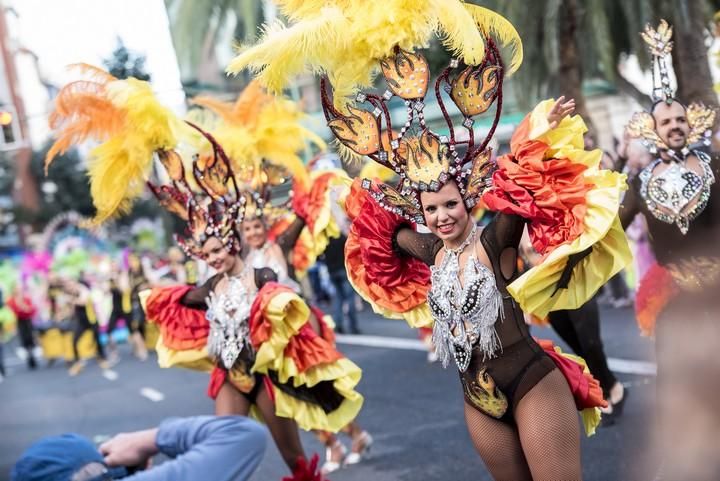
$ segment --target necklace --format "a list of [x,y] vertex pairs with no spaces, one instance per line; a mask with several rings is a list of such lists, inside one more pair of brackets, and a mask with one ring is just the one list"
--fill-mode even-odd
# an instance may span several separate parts
[[452,249],[446,246],[445,248],[446,254],[454,255],[456,256],[463,252],[466,247],[470,245],[471,241],[474,239],[477,229],[477,225],[473,223],[473,226],[470,232],[466,238],[461,245],[456,248]]

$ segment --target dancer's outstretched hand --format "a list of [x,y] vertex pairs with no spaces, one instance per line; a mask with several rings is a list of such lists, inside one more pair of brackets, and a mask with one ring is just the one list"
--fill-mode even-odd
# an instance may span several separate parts
[[549,127],[549,129],[553,129],[557,127],[562,120],[568,115],[572,114],[575,108],[575,100],[571,99],[565,102],[565,96],[561,96],[555,103],[547,116]]

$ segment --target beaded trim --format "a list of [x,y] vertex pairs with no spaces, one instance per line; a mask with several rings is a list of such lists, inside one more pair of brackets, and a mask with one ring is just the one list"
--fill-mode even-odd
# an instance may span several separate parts
[[[676,162],[661,174],[654,176],[653,171],[663,159],[657,159],[642,170],[639,176],[641,182],[640,195],[645,202],[649,211],[656,219],[669,224],[676,224],[683,235],[687,233],[691,222],[701,214],[709,202],[711,186],[715,183],[715,178],[710,165],[710,157],[702,151],[693,151],[699,160],[703,170],[702,177]],[[698,196],[699,191],[698,201],[686,212],[682,212],[688,203]],[[666,185],[676,188],[671,193],[662,187]],[[667,209],[675,210],[675,214],[668,214]],[[663,200],[669,201],[672,205],[663,204]]]

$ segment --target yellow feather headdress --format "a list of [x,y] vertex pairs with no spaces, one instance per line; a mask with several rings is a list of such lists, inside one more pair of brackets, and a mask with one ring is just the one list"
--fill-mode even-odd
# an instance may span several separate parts
[[501,16],[485,8],[468,4],[460,0],[275,0],[291,23],[287,26],[278,21],[266,26],[258,45],[242,47],[238,56],[232,60],[227,69],[228,73],[236,73],[246,68],[253,71],[260,82],[274,92],[279,92],[295,75],[306,72],[322,73],[329,78],[338,99],[343,100],[354,95],[359,88],[370,86],[382,59],[392,56],[396,48],[411,52],[418,48],[426,47],[434,34],[442,39],[447,49],[468,65],[479,65],[486,56],[486,38],[490,36],[511,50],[506,75],[512,74],[522,62],[522,43],[514,27]]
[[310,142],[322,150],[326,148],[325,141],[300,123],[305,116],[296,102],[268,94],[255,80],[242,91],[235,102],[229,103],[205,96],[193,98],[192,103],[213,113],[215,118],[204,117],[203,125],[222,146],[229,159],[241,189],[247,193],[246,211],[251,215],[272,219],[285,213],[284,209],[270,204],[270,189],[275,186],[287,182],[292,178],[297,188],[306,189],[309,181],[308,172],[299,154]]
[[[177,240],[189,254],[199,256],[202,245],[208,236],[218,237],[228,249],[235,251],[240,247],[239,225],[244,215],[245,198],[238,187],[229,161],[222,148],[212,136],[193,124],[183,122],[158,102],[148,83],[132,78],[120,81],[103,70],[87,65],[80,65],[79,70],[90,78],[69,83],[58,94],[54,111],[50,117],[50,125],[57,130],[57,139],[46,156],[46,169],[50,167],[54,157],[75,145],[91,139],[102,142],[90,152],[89,173],[92,199],[98,211],[92,223],[100,223],[128,211],[147,184],[163,207],[187,222],[189,237]],[[179,148],[193,138],[193,128],[205,139],[211,150],[202,156],[195,156],[192,162],[185,161],[178,152]],[[156,159],[166,169],[165,182],[154,183],[150,181]]]
[[149,84],[135,79],[119,80],[101,69],[85,64],[73,66],[89,78],[69,83],[59,93],[55,102],[55,109],[49,117],[50,127],[56,130],[57,139],[46,156],[45,165],[47,172],[55,156],[65,152],[73,145],[92,139],[102,143],[90,151],[89,170],[92,197],[97,211],[94,222],[100,223],[119,213],[127,212],[133,201],[142,194],[146,180],[152,167],[154,151],[172,148],[178,141],[177,137],[183,123],[157,101]]
[[[401,180],[397,188],[367,180],[362,183],[384,207],[415,222],[424,223],[419,198],[422,191],[435,191],[451,180],[457,183],[468,207],[472,207],[487,186],[492,168],[488,143],[499,121],[502,104],[502,85],[504,77],[513,73],[522,62],[522,43],[516,30],[507,20],[492,11],[457,0],[388,0],[371,2],[359,0],[276,0],[292,24],[287,27],[277,23],[267,27],[259,44],[242,50],[227,68],[230,73],[247,67],[258,74],[258,80],[274,91],[281,90],[291,76],[307,70],[321,73],[321,99],[328,125],[342,146],[343,156],[349,151],[359,156],[366,156],[396,172]],[[428,63],[417,49],[427,46],[433,35],[437,35],[454,57],[435,82],[434,93],[449,131],[446,136],[431,131],[424,119],[424,101],[431,79]],[[495,118],[486,139],[476,142],[473,126],[474,117],[486,112],[496,103]],[[407,107],[407,120],[399,132],[393,128],[388,102],[394,97],[402,99]],[[462,124],[467,131],[467,141],[456,138],[455,127],[446,106],[443,89],[464,117]],[[388,88],[382,95],[358,92],[359,88],[369,86],[377,72],[382,73]],[[509,62],[504,62],[500,54],[502,46],[510,50]],[[354,106],[347,98],[355,93]]]

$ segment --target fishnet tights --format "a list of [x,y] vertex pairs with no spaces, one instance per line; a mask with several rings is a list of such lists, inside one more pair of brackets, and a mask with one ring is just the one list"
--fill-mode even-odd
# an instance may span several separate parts
[[494,479],[498,481],[581,481],[580,436],[577,411],[566,380],[556,368],[546,376],[527,393],[518,404],[514,412],[515,426],[491,418],[465,403],[465,415],[468,430],[474,445]]
[[[264,421],[268,428],[283,459],[289,468],[293,469],[299,457],[306,458],[300,439],[297,425],[295,421],[291,419],[278,417],[275,413],[274,403],[263,386],[259,392],[255,403],[261,414]],[[216,399],[215,414],[219,416],[226,415],[240,415],[247,416],[251,406],[250,400],[230,384],[226,382],[220,390]]]

